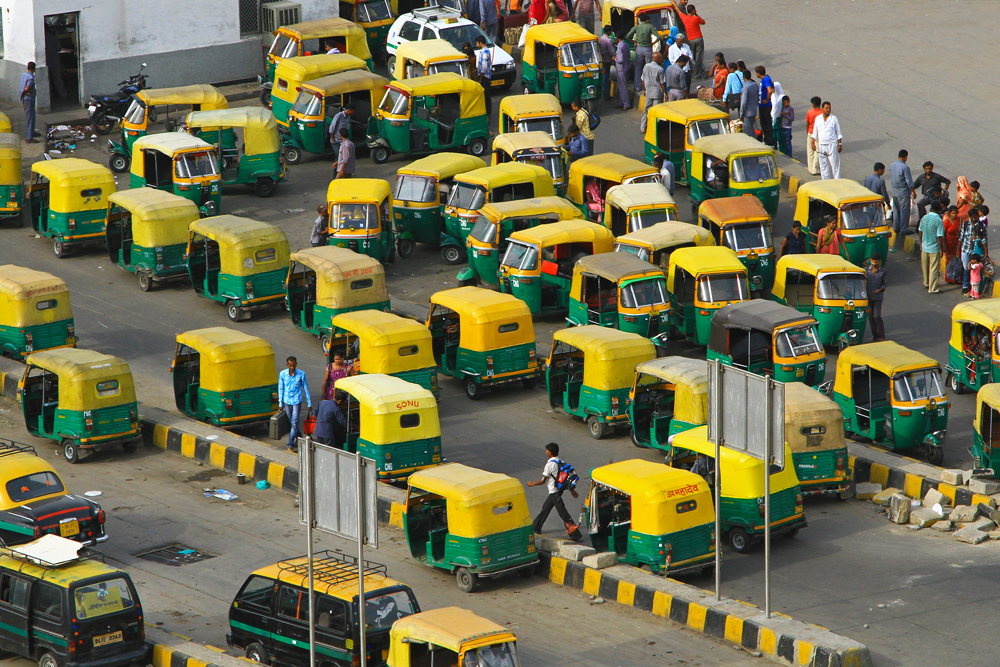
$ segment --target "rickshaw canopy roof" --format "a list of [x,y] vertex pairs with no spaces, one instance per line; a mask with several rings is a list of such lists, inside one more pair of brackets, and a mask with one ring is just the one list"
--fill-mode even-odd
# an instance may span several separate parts
[[310,80],[302,83],[301,88],[322,93],[324,96],[341,95],[352,92],[366,90],[381,90],[390,82],[386,78],[364,69],[352,69]]
[[[342,313],[332,318],[333,328],[350,331],[360,339],[360,353],[366,373],[393,373],[435,367],[436,363],[433,356],[431,331],[417,321],[390,313],[371,309]],[[416,354],[400,355],[400,347],[417,346]]]
[[21,140],[19,136],[8,132],[0,133],[0,185],[21,185],[23,181],[22,167]]
[[362,60],[367,60],[372,57],[367,41],[365,29],[353,22],[343,18],[334,17],[279,27],[273,34],[277,35],[280,32],[297,36],[301,41],[326,37],[347,37],[349,54]]
[[661,206],[676,209],[676,204],[668,189],[660,183],[634,183],[623,185],[617,185],[608,189],[606,196],[606,202],[625,211],[635,208]]
[[561,197],[555,196],[541,197],[493,203],[489,203],[480,209],[480,214],[489,219],[496,221],[514,217],[526,217],[554,213],[559,215],[561,220],[570,219],[577,219],[582,217],[580,210],[571,202]]
[[917,351],[912,350],[892,341],[883,341],[851,346],[840,352],[837,363],[834,392],[848,398],[853,397],[852,368],[856,366],[867,366],[891,378],[894,374],[923,369],[938,369],[939,365],[937,361]]
[[770,222],[771,218],[760,201],[756,196],[739,196],[710,199],[703,201],[699,208],[699,215],[704,216],[721,227],[731,224],[754,222]]
[[720,246],[679,248],[670,254],[670,266],[676,265],[692,275],[731,272],[746,273],[746,269],[734,251],[728,248]]
[[[133,145],[133,155],[137,155],[136,151],[147,149],[155,150],[172,157],[178,152],[192,150],[215,150],[212,145],[199,138],[184,132],[167,132],[143,136],[137,139]],[[132,162],[142,162],[137,159]]]
[[412,79],[392,81],[389,86],[405,93],[412,97],[417,96],[433,96],[449,94],[460,94],[460,119],[486,115],[485,99],[483,87],[477,82],[454,73],[445,72]]
[[[792,452],[813,452],[846,447],[843,432],[843,411],[835,401],[824,394],[800,382],[786,382],[784,386],[785,438]],[[810,446],[802,427],[824,426],[826,431],[821,436],[819,446]]]
[[541,131],[532,131],[528,132],[509,132],[500,134],[493,139],[493,151],[501,150],[513,156],[516,152],[538,148],[554,149],[558,150],[558,145],[549,133]]
[[277,385],[278,381],[273,348],[268,342],[261,338],[223,327],[212,327],[185,332],[177,335],[177,342],[195,349],[201,355],[200,374],[200,386],[206,390],[219,392],[234,391],[255,387]]
[[577,275],[582,274],[591,274],[599,276],[617,284],[621,280],[656,277],[665,278],[664,270],[638,258],[632,254],[619,252],[612,252],[585,256],[579,259],[573,267],[574,284],[578,282]]
[[[301,263],[316,273],[316,295],[317,305],[337,309],[377,303],[388,300],[388,293],[385,284],[385,274],[383,265],[375,258],[357,253],[350,249],[333,246],[321,246],[299,250],[290,255],[290,261]],[[351,282],[366,278],[372,279],[372,287],[363,289],[351,289]]]
[[[828,254],[789,254],[784,256],[779,260],[779,264],[788,269],[794,269],[817,276],[825,272],[833,272],[864,273],[864,269],[839,256]],[[973,306],[978,304],[959,304]]]
[[[410,442],[432,438],[440,438],[441,434],[436,400],[430,391],[418,385],[390,375],[366,374],[337,379],[334,387],[348,393],[358,402],[360,415],[360,438],[374,445],[383,445]],[[417,425],[403,428],[402,416],[416,414],[420,417]]]
[[48,179],[50,183],[50,188],[60,188],[86,186],[111,186],[110,192],[114,192],[116,188],[113,174],[108,167],[78,158],[65,158],[57,160],[46,160],[35,162],[31,165],[32,171]]
[[503,98],[500,103],[500,113],[516,118],[523,116],[558,116],[561,123],[562,109],[560,101],[554,95],[547,93],[534,93],[525,95],[510,95]]
[[458,174],[482,168],[487,164],[480,158],[465,154],[446,152],[440,152],[414,161],[398,170],[396,174],[413,174],[433,177],[438,181],[450,179]]
[[673,7],[674,3],[669,0],[608,0],[607,5],[611,7],[618,8],[634,12],[653,7]]
[[327,201],[331,204],[354,202],[378,204],[391,196],[391,190],[388,182],[382,179],[366,178],[353,178],[351,179],[336,179],[330,182],[327,192]]
[[274,116],[269,110],[259,107],[238,107],[238,108],[191,112],[187,117],[186,122],[189,127],[212,128],[238,127],[244,129],[244,148],[246,155],[256,155],[277,153],[282,146],[277,130],[277,126]]
[[658,174],[657,169],[639,160],[614,153],[602,153],[581,158],[572,162],[570,166],[569,177],[570,182],[581,181],[584,176],[590,176],[610,181],[621,182],[626,179],[646,174]]
[[734,133],[702,137],[693,144],[693,151],[708,154],[721,159],[727,159],[734,156],[751,155],[773,155],[775,150],[742,133]]
[[990,383],[981,387],[977,393],[977,407],[974,420],[974,426],[977,431],[980,427],[981,411],[983,402],[996,410],[1000,410],[1000,383]]
[[[243,276],[270,271],[287,265],[289,254],[289,244],[284,232],[278,225],[230,215],[220,215],[197,220],[191,223],[189,231],[204,236],[217,242],[220,247],[222,273],[232,275]],[[275,256],[259,263],[254,252],[263,248],[274,248]],[[252,263],[250,267],[245,266],[247,262]]]
[[223,109],[228,108],[227,98],[214,86],[207,84],[196,84],[187,86],[153,89],[145,89],[134,94],[148,106],[167,105],[199,105],[208,109]]
[[[657,104],[648,110],[649,123],[658,118],[685,125],[692,122],[710,119],[724,119],[728,121],[729,116],[725,112],[698,99],[684,99]],[[632,4],[642,6],[643,2],[647,5],[654,4],[673,4],[658,2],[652,3],[647,0],[627,0],[628,4]],[[619,4],[615,6],[623,6]]]
[[636,374],[645,374],[654,376],[668,383],[675,385],[674,404],[674,418],[689,424],[707,424],[708,404],[708,366],[705,360],[673,356],[660,358],[638,364],[635,370]]
[[467,60],[467,56],[447,41],[442,39],[431,39],[405,42],[398,46],[395,53],[397,63],[402,63],[404,59],[410,59],[425,65],[436,61]]
[[414,641],[427,643],[459,653],[470,648],[515,641],[515,635],[508,629],[477,615],[470,611],[456,607],[447,607],[422,612],[405,617],[394,622],[390,631],[392,646],[394,650],[399,643],[408,652],[409,648],[402,642],[403,638]]
[[518,231],[511,234],[509,239],[537,245],[541,248],[560,244],[571,243],[594,242],[594,253],[608,252],[613,248],[614,236],[605,226],[580,219],[572,219],[550,223],[542,224],[535,227]]
[[647,245],[654,251],[664,248],[686,243],[694,243],[698,245],[714,245],[714,238],[709,231],[699,226],[679,221],[665,221],[618,237],[616,242]]
[[4,132],[0,134],[0,158],[20,158],[21,154],[21,138],[16,134]]
[[[281,76],[290,80],[289,87],[293,87],[291,82],[295,82],[296,86],[305,81],[336,73],[350,70],[367,69],[365,59],[349,54],[337,53],[339,54],[323,54],[308,56],[300,56],[282,59],[277,65],[275,71],[275,78]],[[361,38],[361,43],[365,45],[365,40]]]
[[518,183],[530,182],[540,185],[548,184],[551,196],[555,194],[551,176],[547,170],[539,165],[514,162],[509,162],[493,166],[489,166],[460,174],[455,177],[455,181],[480,185],[490,189]]
[[587,325],[557,330],[553,336],[553,348],[557,341],[578,348],[584,355],[584,373],[583,384],[589,388],[605,391],[631,387],[634,379],[634,372],[637,364],[656,358],[655,347],[649,339],[634,333],[625,332],[596,325]]
[[[530,310],[525,302],[511,295],[473,286],[466,286],[437,292],[430,297],[430,302],[458,313],[460,320],[460,347],[474,351],[487,351],[515,345],[534,344],[535,336]],[[502,324],[518,324],[515,330],[501,333],[499,329]]]
[[[59,390],[59,408],[67,410],[85,410],[135,402],[133,378],[128,364],[120,358],[90,350],[71,348],[63,348],[32,353],[25,361],[28,366],[40,367],[55,374],[60,378]],[[101,396],[97,393],[96,384],[112,380],[118,381],[118,391],[115,395]]]
[[529,27],[526,37],[526,44],[533,40],[556,46],[560,46],[564,44],[585,41],[597,41],[597,37],[574,22],[566,21],[564,22],[537,24]]
[[808,198],[819,199],[837,208],[846,204],[869,201],[884,201],[880,195],[872,192],[856,181],[849,179],[829,179],[825,180],[810,181],[800,184],[798,190],[798,199]]
[[993,331],[1000,326],[1000,299],[987,299],[957,304],[952,311],[952,320],[953,326],[959,326],[961,321],[973,322]]
[[[47,273],[10,264],[0,266],[0,325],[19,328],[68,319],[72,317],[68,286],[62,279]],[[39,302],[56,300],[55,308],[38,309]]]
[[131,212],[132,232],[133,241],[138,245],[147,248],[184,244],[187,240],[189,225],[200,218],[198,207],[193,201],[168,192],[151,188],[134,188],[113,193],[108,198],[109,203],[117,205]]
[[712,326],[730,329],[742,329],[772,332],[777,328],[795,323],[804,323],[817,324],[816,320],[811,316],[796,309],[776,302],[757,298],[727,305],[716,311],[712,318]]

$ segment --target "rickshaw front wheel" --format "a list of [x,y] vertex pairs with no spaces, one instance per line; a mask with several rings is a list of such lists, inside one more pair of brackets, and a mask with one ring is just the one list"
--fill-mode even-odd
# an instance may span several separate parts
[[939,446],[928,445],[926,454],[928,462],[932,465],[939,466],[943,463],[944,457],[943,447]]
[[403,238],[397,242],[397,250],[400,257],[405,259],[411,256],[415,249],[415,245],[414,240]]
[[749,535],[746,530],[740,527],[738,527],[731,530],[729,534],[729,543],[736,552],[745,554],[750,552],[752,549],[752,542]]
[[461,263],[463,258],[461,251],[458,247],[449,245],[441,248],[441,256],[446,263],[450,265],[456,265]]
[[324,355],[327,356],[329,352],[331,343],[330,340],[330,335],[326,334],[322,334],[320,337],[320,341],[321,349]]
[[256,179],[253,185],[254,194],[261,198],[268,198],[272,196],[276,188],[276,184],[273,179],[266,177],[262,177],[257,179]]
[[71,439],[68,438],[63,440],[63,452],[65,460],[71,464],[79,463],[79,452],[76,443]]
[[302,153],[300,149],[294,146],[290,146],[283,149],[283,155],[284,161],[289,165],[296,165],[302,160]]
[[474,156],[479,157],[485,154],[487,146],[485,138],[481,137],[476,137],[468,144],[468,153]]
[[227,300],[226,307],[227,315],[232,322],[238,322],[241,318],[242,314],[242,310],[239,305],[239,304],[232,300]]
[[270,658],[265,648],[258,642],[254,642],[247,646],[245,655],[248,660],[265,665],[270,665]]
[[139,271],[137,274],[137,278],[140,289],[144,292],[149,292],[152,288],[153,282],[150,276],[147,272],[143,271]]
[[130,441],[122,443],[123,450],[127,453],[133,453],[137,451],[138,447],[135,441]]
[[371,157],[376,164],[385,164],[390,159],[390,151],[388,147],[379,145],[371,150]]
[[58,667],[59,664],[57,658],[51,653],[46,651],[38,660],[38,667]]
[[961,394],[965,393],[965,387],[963,383],[958,378],[957,374],[949,373],[948,382],[951,389],[957,394]]
[[56,237],[53,240],[53,251],[56,257],[62,259],[68,255],[68,251],[66,245],[60,238]]
[[481,388],[478,382],[476,382],[475,378],[470,377],[465,380],[465,392],[468,398],[472,400],[478,400],[481,396]]
[[116,153],[109,158],[109,168],[115,173],[124,173],[128,172],[130,165],[130,159],[124,155]]
[[474,592],[477,586],[477,576],[469,571],[467,568],[462,567],[456,570],[456,581],[460,590],[466,593],[470,593]]
[[598,440],[602,439],[607,433],[608,428],[604,421],[595,416],[590,416],[586,419],[591,437]]

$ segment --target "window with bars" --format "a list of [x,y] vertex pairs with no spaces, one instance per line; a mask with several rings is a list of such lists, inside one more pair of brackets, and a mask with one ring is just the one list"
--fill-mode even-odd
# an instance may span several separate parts
[[239,9],[240,32],[242,37],[262,34],[261,9],[261,5],[279,0],[237,0]]
[[4,12],[2,7],[0,7],[0,59],[5,58],[4,33],[3,29],[4,19]]

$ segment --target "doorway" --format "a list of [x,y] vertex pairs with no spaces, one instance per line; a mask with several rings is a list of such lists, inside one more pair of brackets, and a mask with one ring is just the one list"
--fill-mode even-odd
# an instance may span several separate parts
[[79,12],[72,12],[44,16],[44,29],[46,64],[48,71],[50,99],[50,106],[52,110],[80,107],[82,103],[80,86],[79,25]]

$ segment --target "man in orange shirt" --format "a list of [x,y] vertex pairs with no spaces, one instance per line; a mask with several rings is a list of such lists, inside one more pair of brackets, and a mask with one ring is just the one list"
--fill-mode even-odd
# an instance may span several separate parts
[[703,35],[700,26],[706,23],[704,19],[698,15],[695,5],[687,5],[687,13],[678,13],[678,15],[684,26],[687,37],[688,44],[692,51],[693,57],[691,65],[692,78],[703,78],[705,75],[703,65],[704,44]]
[[[816,118],[822,114],[821,102],[821,98],[817,96],[813,96],[810,101],[813,107],[807,112],[806,118],[807,126],[807,137],[811,136]],[[820,174],[818,154],[813,146],[812,142],[807,139],[806,143],[807,151],[807,168],[810,174],[816,175]]]

